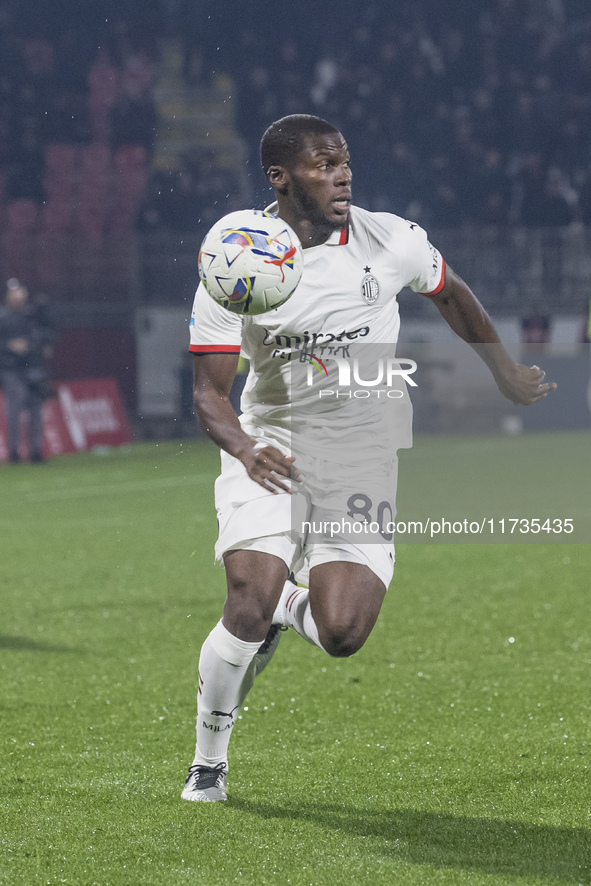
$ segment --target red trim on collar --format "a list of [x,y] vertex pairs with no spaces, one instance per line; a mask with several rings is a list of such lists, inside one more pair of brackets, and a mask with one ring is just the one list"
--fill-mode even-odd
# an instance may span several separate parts
[[347,223],[347,226],[341,230],[339,241],[339,245],[345,245],[348,243],[349,235],[349,227]]

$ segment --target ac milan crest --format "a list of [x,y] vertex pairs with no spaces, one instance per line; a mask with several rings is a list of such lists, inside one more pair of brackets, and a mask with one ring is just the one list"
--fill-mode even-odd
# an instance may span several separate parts
[[369,305],[375,304],[379,296],[379,285],[378,281],[374,275],[370,273],[366,273],[362,280],[361,290],[364,301]]

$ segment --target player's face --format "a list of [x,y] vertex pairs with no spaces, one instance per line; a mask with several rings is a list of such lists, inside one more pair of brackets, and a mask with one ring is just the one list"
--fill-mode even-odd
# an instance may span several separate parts
[[338,229],[346,227],[351,205],[351,187],[352,175],[350,167],[350,157],[345,140],[340,133],[307,137],[304,148],[299,154],[296,162],[290,171],[292,209],[299,217],[311,222],[314,226]]

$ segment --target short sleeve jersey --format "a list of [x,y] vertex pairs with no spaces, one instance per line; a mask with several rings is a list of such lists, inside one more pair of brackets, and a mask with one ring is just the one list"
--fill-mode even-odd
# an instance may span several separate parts
[[304,271],[298,287],[287,302],[270,312],[250,317],[232,314],[211,299],[201,283],[196,293],[190,325],[190,350],[195,353],[241,353],[250,360],[250,371],[242,398],[244,421],[264,430],[283,423],[290,404],[289,365],[302,349],[320,357],[339,354],[350,342],[393,344],[397,342],[400,323],[397,295],[406,286],[429,297],[441,291],[445,282],[445,263],[439,251],[429,243],[426,232],[416,224],[389,213],[374,213],[352,206],[348,228],[333,232],[324,244],[304,249]]

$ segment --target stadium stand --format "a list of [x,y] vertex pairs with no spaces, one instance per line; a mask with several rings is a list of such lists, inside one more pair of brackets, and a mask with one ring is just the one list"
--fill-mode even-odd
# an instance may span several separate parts
[[[286,112],[310,110],[334,120],[346,132],[355,156],[373,158],[356,169],[357,199],[372,209],[394,209],[430,225],[495,224],[564,225],[589,219],[591,120],[591,12],[572,0],[486,0],[478,4],[425,0],[387,4],[375,0],[355,9],[348,2],[302,3],[299,14],[290,18],[289,38],[277,37],[268,0],[262,0],[256,11],[238,8],[230,18],[212,3],[200,3],[191,17],[187,4],[148,4],[146,19],[123,10],[107,32],[98,15],[74,18],[65,34],[57,35],[55,26],[41,37],[38,9],[27,27],[11,2],[4,3],[1,121],[3,166],[7,171],[7,200],[25,198],[51,203],[42,220],[44,227],[63,229],[65,220],[47,152],[49,144],[93,144],[113,148],[141,144],[150,160],[155,143],[157,82],[164,82],[171,57],[177,51],[177,130],[168,140],[180,138],[185,107],[206,124],[216,112],[209,101],[208,85],[224,78],[236,110],[236,122],[256,171],[258,138],[270,120]],[[234,142],[223,131],[232,125],[227,120],[214,124],[209,143],[216,150]],[[188,102],[186,86],[201,86],[201,103]],[[156,43],[165,12],[168,31],[165,45]],[[89,215],[102,217],[98,193]],[[76,42],[74,58],[66,57],[64,47]],[[166,120],[168,96],[159,111]],[[231,154],[226,151],[225,167],[232,169]],[[47,157],[44,178],[37,175]]]
[[[216,217],[241,205],[263,205],[270,191],[259,169],[258,140],[271,119],[289,112],[312,111],[338,124],[346,135],[353,154],[356,202],[375,210],[394,211],[419,221],[459,254],[474,246],[473,230],[481,230],[480,247],[495,251],[482,274],[489,274],[510,253],[513,266],[537,251],[538,233],[531,232],[532,248],[520,252],[512,232],[526,228],[555,230],[545,238],[563,263],[586,243],[580,226],[591,225],[591,10],[579,0],[484,0],[480,3],[430,0],[371,1],[360,6],[349,0],[302,1],[289,21],[289,34],[278,28],[272,0],[234,9],[232,17],[210,0],[148,0],[140,6],[106,0],[91,7],[63,0],[61,20],[38,0],[0,0],[0,271],[15,274],[17,262],[32,285],[46,285],[53,300],[94,302],[101,273],[109,279],[108,301],[138,299],[138,290],[149,303],[189,284],[161,285],[171,265],[165,254],[184,232],[190,249]],[[122,261],[119,243],[111,261],[107,241],[117,243],[116,233],[135,230],[146,241],[138,247],[152,271],[130,285],[132,259]],[[493,297],[506,307],[512,296],[503,282],[493,285]],[[71,256],[57,246],[60,237],[72,237]],[[89,255],[92,270],[86,277],[78,264]],[[182,263],[194,278],[194,265],[188,257]],[[42,267],[40,255],[50,256],[51,269]],[[27,245],[26,239],[40,236],[46,241]]]
[[494,224],[563,225],[582,219],[580,198],[589,181],[591,66],[591,12],[588,7],[560,0],[487,0],[478,4],[432,1],[364,4],[353,17],[351,4],[328,1],[319,8],[313,3],[299,3],[298,14],[290,19],[289,37],[271,40],[272,16],[265,17],[263,8],[256,28],[250,25],[248,10],[212,24],[212,33],[236,85],[239,126],[248,142],[251,161],[256,165],[258,139],[266,122],[279,114],[310,110],[337,123],[347,135],[355,160],[356,194],[368,208],[394,210],[430,225]]

